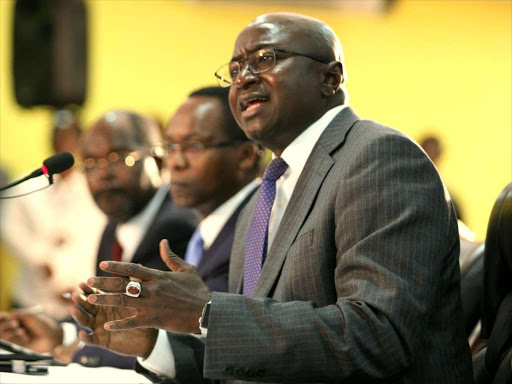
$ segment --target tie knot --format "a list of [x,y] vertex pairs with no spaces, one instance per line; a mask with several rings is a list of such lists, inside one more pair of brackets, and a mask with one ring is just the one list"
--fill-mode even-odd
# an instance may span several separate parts
[[279,157],[275,157],[267,167],[264,173],[263,178],[264,180],[268,180],[275,181],[280,177],[281,177],[288,167],[288,164],[281,158]]

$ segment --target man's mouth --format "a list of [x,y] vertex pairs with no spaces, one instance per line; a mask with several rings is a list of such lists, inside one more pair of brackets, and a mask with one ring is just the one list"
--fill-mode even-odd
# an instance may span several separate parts
[[240,101],[240,106],[241,112],[245,114],[255,110],[268,101],[268,97],[252,97],[248,99],[241,102]]

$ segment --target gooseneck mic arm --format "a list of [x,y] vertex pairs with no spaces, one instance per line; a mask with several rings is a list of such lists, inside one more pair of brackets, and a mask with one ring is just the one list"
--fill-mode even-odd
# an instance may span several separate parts
[[0,191],[3,191],[19,184],[29,179],[37,177],[43,175],[48,175],[49,181],[51,185],[53,182],[53,175],[65,171],[70,168],[74,165],[74,159],[72,154],[68,152],[63,152],[54,155],[44,160],[41,168],[37,169],[27,176],[21,179],[7,185],[1,188],[0,187]]

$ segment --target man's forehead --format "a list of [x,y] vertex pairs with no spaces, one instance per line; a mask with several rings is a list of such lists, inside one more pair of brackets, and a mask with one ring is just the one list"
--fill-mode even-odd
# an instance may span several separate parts
[[135,135],[132,128],[124,123],[119,122],[115,124],[106,123],[104,122],[93,128],[86,136],[84,141],[86,149],[90,148],[91,149],[95,146],[100,146],[102,150],[108,149],[112,151],[123,149],[130,149],[136,147],[135,139]]
[[233,56],[235,57],[244,52],[252,52],[257,50],[266,46],[274,46],[280,43],[286,44],[290,40],[289,37],[290,32],[282,24],[269,21],[264,21],[266,22],[252,23],[243,30],[239,35],[236,41]]
[[179,109],[174,117],[170,120],[167,131],[168,137],[175,131],[181,131],[181,133],[191,137],[196,136],[203,138],[213,137],[217,135],[216,128],[221,120],[221,116],[222,110],[220,102],[217,98],[200,96],[188,99]]

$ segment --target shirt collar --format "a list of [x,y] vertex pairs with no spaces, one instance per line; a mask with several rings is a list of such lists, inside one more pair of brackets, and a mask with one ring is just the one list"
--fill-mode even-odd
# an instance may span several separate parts
[[142,211],[127,221],[117,225],[116,234],[118,240],[123,249],[123,262],[127,258],[130,260],[155,217],[169,192],[169,185],[164,183],[158,188],[158,189],[152,198]]
[[259,179],[255,179],[244,187],[242,189],[216,209],[199,223],[199,229],[203,242],[204,249],[208,249],[213,243],[226,223],[243,200],[260,184],[261,180]]
[[311,125],[296,138],[293,142],[288,145],[282,153],[281,157],[285,160],[289,167],[285,173],[285,178],[292,172],[298,175],[300,175],[310,154],[321,135],[330,123],[339,112],[349,105],[343,105],[337,106],[325,112],[323,116]]

